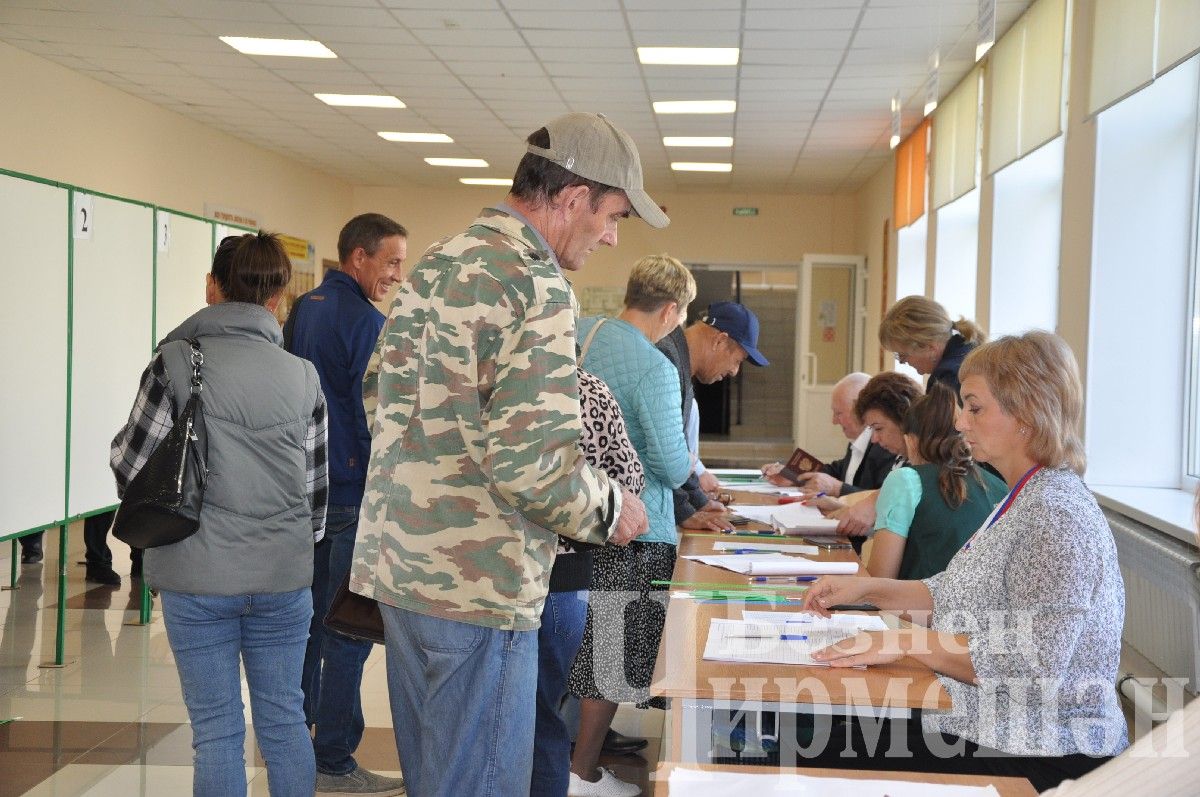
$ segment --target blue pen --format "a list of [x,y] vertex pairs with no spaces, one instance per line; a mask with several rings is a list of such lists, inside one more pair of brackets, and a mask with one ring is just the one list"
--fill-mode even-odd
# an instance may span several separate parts
[[818,576],[754,576],[749,578],[751,583],[788,582],[794,582],[798,583],[807,582],[811,582],[817,580]]
[[777,536],[778,534],[774,529],[752,530],[745,530],[723,529],[721,533],[726,534],[744,536]]
[[805,635],[791,635],[785,634],[780,636],[780,639],[784,641],[807,641],[808,637]]

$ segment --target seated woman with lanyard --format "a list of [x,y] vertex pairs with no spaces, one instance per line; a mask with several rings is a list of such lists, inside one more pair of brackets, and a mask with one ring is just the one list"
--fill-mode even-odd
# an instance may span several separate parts
[[[1065,342],[1054,334],[1036,331],[982,345],[968,356],[961,367],[963,410],[957,423],[977,460],[992,463],[1010,487],[1010,493],[941,573],[917,582],[868,577],[824,577],[807,592],[804,608],[826,616],[833,605],[866,602],[884,609],[905,611],[923,626],[861,634],[816,652],[814,657],[835,667],[890,663],[908,655],[934,669],[953,702],[950,712],[923,715],[920,726],[909,727],[908,756],[872,758],[867,765],[932,772],[977,773],[1025,777],[1040,791],[1091,771],[1128,745],[1126,724],[1114,687],[1120,654],[1124,607],[1124,589],[1111,528],[1081,477],[1085,460],[1078,432],[1083,396],[1076,362]],[[865,760],[828,755],[830,765],[863,767]]]
[[1004,481],[973,464],[969,448],[955,427],[957,398],[945,385],[933,383],[928,394],[915,401],[904,418],[903,433],[908,466],[893,470],[886,478],[877,498],[875,531],[867,569],[872,576],[909,580],[924,578],[939,573],[1006,494]]

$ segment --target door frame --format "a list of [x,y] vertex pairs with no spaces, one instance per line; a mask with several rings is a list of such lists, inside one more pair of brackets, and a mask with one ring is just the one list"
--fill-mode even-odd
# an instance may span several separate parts
[[867,319],[867,288],[866,257],[859,255],[829,254],[804,254],[799,267],[794,350],[795,357],[792,436],[794,445],[803,447],[809,412],[828,413],[828,406],[810,407],[807,391],[818,387],[815,381],[816,377],[806,340],[810,321],[810,307],[812,299],[812,284],[811,273],[814,265],[839,265],[851,267],[854,271],[852,306],[854,317],[851,326],[850,371],[862,371]]

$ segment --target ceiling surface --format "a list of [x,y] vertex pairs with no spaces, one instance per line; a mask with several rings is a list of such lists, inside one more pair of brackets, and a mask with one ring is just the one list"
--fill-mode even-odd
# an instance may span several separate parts
[[[944,97],[974,64],[978,0],[0,0],[0,40],[158,105],[359,185],[451,186],[462,176],[510,177],[526,135],[551,117],[570,111],[603,111],[635,138],[642,155],[647,185],[651,189],[839,193],[854,191],[887,162],[891,98],[898,92],[904,104],[904,132],[920,121],[931,55],[936,50],[940,59],[939,94]],[[637,46],[741,47],[737,66],[649,66],[638,63]],[[246,56],[227,46],[217,36],[318,39],[337,54],[337,59]],[[737,113],[725,115],[657,115],[652,101],[736,99]],[[312,97],[317,93],[392,94],[409,106],[404,109],[334,108]],[[664,147],[662,136],[734,136],[733,149]],[[440,132],[455,139],[451,144],[387,143],[377,131]],[[670,161],[731,161],[733,172],[723,174],[672,172]],[[1028,0],[997,0],[996,33],[1001,36],[1029,5]],[[487,169],[438,168],[422,161],[429,156],[486,158]]]

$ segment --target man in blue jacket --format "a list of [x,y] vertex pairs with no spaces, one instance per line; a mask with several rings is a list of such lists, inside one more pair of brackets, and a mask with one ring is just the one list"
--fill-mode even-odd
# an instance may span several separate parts
[[358,766],[353,756],[365,731],[360,694],[363,667],[373,645],[325,631],[323,621],[333,595],[350,570],[371,440],[363,405],[362,380],[386,317],[371,303],[381,301],[401,278],[401,264],[407,255],[407,233],[404,227],[384,215],[369,213],[352,218],[340,232],[338,243],[339,268],[329,270],[318,287],[296,300],[283,331],[287,350],[314,363],[328,404],[329,500],[325,539],[314,548],[313,616],[304,668],[305,711],[309,725],[315,725],[314,745],[317,769],[317,793],[392,795],[404,793],[403,780],[383,777]]

